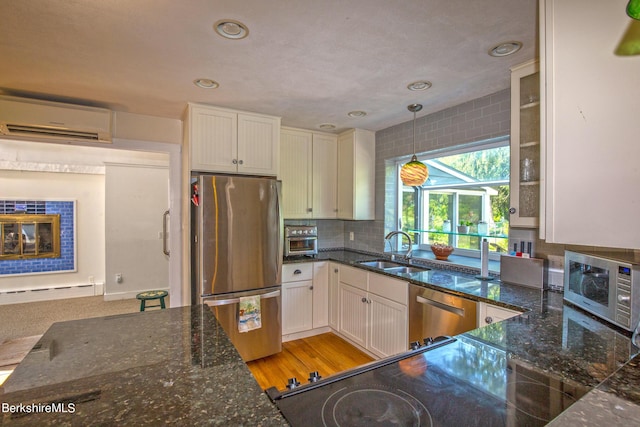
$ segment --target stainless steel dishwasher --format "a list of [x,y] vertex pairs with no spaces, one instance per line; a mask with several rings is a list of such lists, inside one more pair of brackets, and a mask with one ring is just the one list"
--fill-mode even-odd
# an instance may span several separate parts
[[410,285],[409,294],[409,342],[421,341],[425,338],[444,335],[453,336],[477,328],[477,302],[431,289],[425,288],[415,285]]

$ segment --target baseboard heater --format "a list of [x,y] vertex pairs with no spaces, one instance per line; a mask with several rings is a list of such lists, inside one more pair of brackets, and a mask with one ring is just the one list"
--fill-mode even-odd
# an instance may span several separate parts
[[104,291],[104,284],[100,282],[95,283],[66,285],[60,285],[43,288],[26,289],[5,291],[0,291],[0,305],[8,304],[43,301],[89,296],[102,295]]

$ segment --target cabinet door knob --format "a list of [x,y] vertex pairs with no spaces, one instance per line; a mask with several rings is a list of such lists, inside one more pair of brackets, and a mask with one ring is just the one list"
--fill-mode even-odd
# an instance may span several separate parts
[[237,159],[233,159],[232,161],[232,165],[233,163],[234,165],[238,163]]
[[485,319],[485,323],[490,324],[494,321],[493,320],[492,317],[488,316]]
[[338,273],[339,271],[336,267],[334,270],[334,273]]
[[363,303],[367,303],[367,299],[364,297],[362,297],[361,302]]
[[313,286],[310,286],[309,289],[312,290],[314,289]]
[[239,160],[238,162],[241,166],[243,164],[243,160]]
[[298,275],[302,273],[301,270],[297,269],[296,269],[293,274]]
[[312,208],[307,208],[307,212],[312,212]]
[[509,213],[511,214],[515,214],[516,213],[516,209],[512,207],[509,209]]

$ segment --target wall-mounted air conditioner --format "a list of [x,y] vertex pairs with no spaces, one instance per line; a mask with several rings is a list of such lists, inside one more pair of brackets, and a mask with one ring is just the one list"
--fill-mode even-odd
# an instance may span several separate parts
[[0,134],[17,139],[26,139],[36,141],[49,141],[70,142],[74,141],[111,143],[111,135],[112,113],[108,109],[45,101],[6,96],[0,96]]

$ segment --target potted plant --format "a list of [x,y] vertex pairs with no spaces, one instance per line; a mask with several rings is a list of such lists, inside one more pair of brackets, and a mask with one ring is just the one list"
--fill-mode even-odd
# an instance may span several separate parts
[[474,224],[470,221],[462,220],[460,220],[460,223],[457,228],[459,234],[468,234],[469,232],[469,227]]

